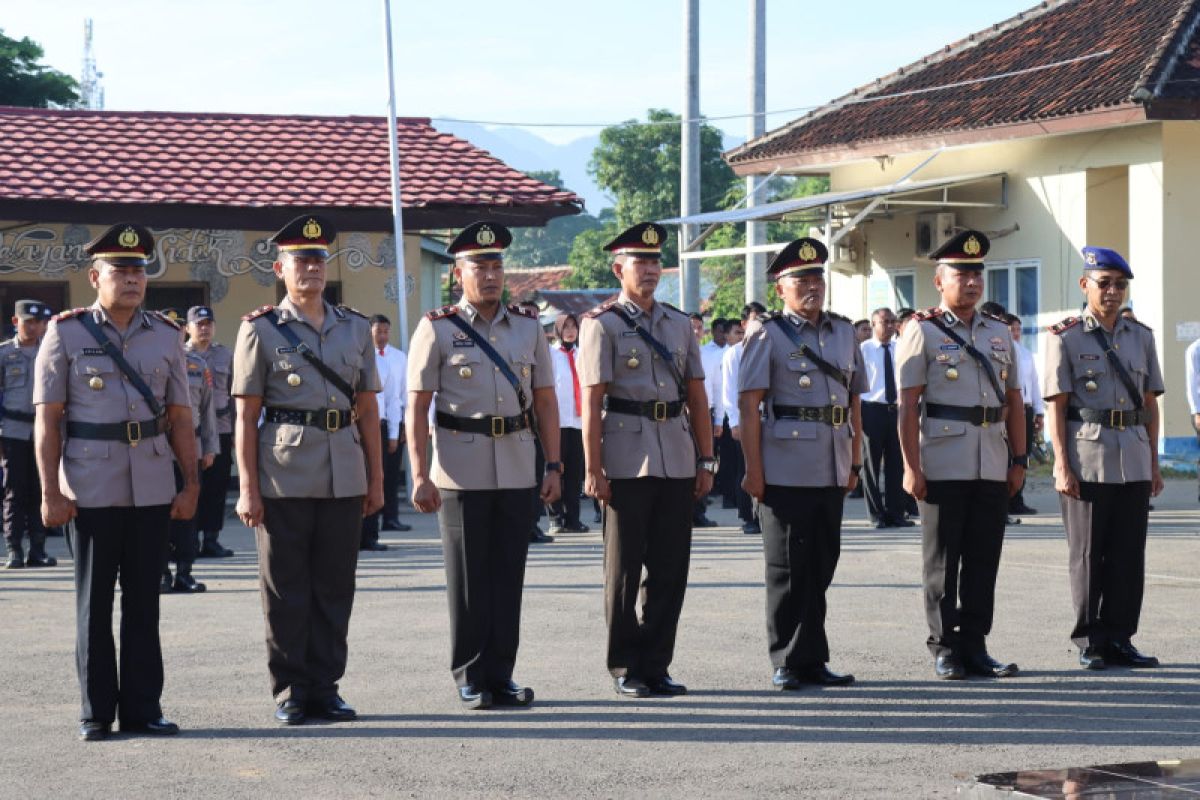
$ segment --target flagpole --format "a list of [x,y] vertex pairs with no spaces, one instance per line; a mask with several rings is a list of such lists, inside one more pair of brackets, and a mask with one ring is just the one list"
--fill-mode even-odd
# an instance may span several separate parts
[[388,114],[392,207],[398,303],[398,321],[400,349],[406,350],[408,338],[407,288],[403,233],[403,216],[401,196],[400,160],[397,123],[390,0],[383,0],[388,86]]

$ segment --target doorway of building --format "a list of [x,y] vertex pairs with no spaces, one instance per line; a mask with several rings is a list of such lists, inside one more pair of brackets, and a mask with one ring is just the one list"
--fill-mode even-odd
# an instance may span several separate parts
[[56,313],[66,310],[68,289],[67,282],[9,283],[0,283],[0,328],[3,332],[3,338],[10,338],[14,333],[11,321],[14,315],[16,302],[23,299],[37,300],[47,305]]

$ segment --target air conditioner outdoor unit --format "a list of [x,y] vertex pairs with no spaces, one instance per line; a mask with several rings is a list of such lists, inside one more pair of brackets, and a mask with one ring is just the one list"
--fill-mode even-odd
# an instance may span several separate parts
[[863,259],[865,247],[865,238],[860,228],[855,228],[841,238],[833,248],[830,254],[830,267],[842,273],[853,274],[858,273]]
[[934,213],[918,214],[915,232],[915,250],[917,258],[925,258],[952,237],[955,230],[956,220],[954,213]]

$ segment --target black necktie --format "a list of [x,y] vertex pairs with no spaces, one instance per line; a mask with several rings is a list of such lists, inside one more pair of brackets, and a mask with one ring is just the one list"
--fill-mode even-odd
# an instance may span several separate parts
[[890,352],[890,343],[882,344],[884,364],[885,397],[887,404],[895,404],[897,399],[897,392],[895,380],[894,367]]

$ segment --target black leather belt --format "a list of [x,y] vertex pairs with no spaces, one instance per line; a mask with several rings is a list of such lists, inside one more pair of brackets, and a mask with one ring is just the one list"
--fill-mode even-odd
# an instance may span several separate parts
[[438,411],[436,415],[436,422],[439,427],[462,432],[483,434],[498,438],[507,434],[527,429],[531,427],[528,414],[511,417],[494,416],[480,417],[461,417]]
[[989,407],[979,406],[958,406],[933,403],[925,403],[926,417],[969,422],[977,426],[984,426],[1002,421],[1004,406]]
[[1071,421],[1097,423],[1104,427],[1122,430],[1126,428],[1146,424],[1149,420],[1149,415],[1147,409],[1141,409],[1124,411],[1112,409],[1097,409],[1067,406],[1066,419]]
[[118,423],[95,423],[76,421],[67,421],[67,434],[69,438],[111,441],[119,441],[134,445],[144,439],[148,439],[166,433],[168,428],[166,418],[161,418],[137,422],[133,421]]
[[848,415],[847,407],[833,405],[818,407],[812,407],[772,404],[772,411],[776,419],[784,419],[827,423],[837,428],[846,422]]
[[232,403],[223,408],[215,410],[216,416],[219,417],[229,416],[232,412]]
[[31,423],[35,421],[35,414],[21,411],[7,409],[3,409],[0,415],[1,418]]
[[347,427],[356,420],[351,410],[334,409],[300,410],[270,407],[265,410],[265,418],[267,422],[304,425],[315,427],[332,433]]
[[679,416],[682,412],[684,405],[684,401],[638,401],[605,395],[604,408],[611,412],[639,416],[654,421],[662,421]]
[[898,410],[898,403],[892,403],[872,401],[862,401],[862,406],[875,406],[885,408],[890,411],[894,411]]

